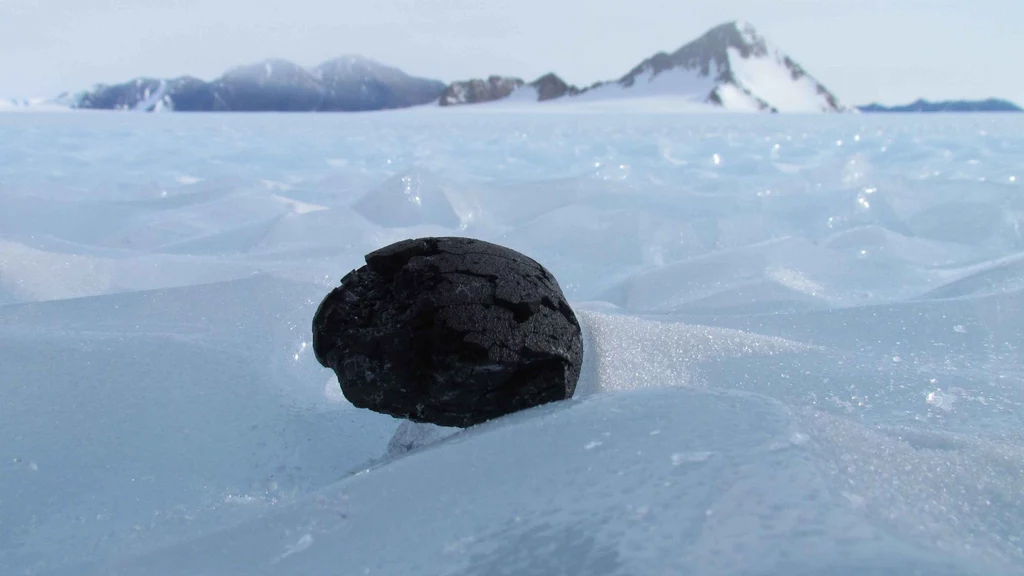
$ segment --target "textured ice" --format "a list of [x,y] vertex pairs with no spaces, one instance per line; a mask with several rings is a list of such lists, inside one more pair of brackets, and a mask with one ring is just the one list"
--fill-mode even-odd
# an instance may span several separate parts
[[[1024,126],[1018,118],[687,116],[621,113],[608,101],[588,107],[421,109],[365,115],[254,115],[14,114],[0,116],[0,568],[2,574],[705,574],[1024,574],[1024,360],[1024,196],[1020,187]],[[410,425],[350,406],[310,350],[310,320],[320,299],[366,252],[404,238],[430,234],[465,234],[519,249],[551,268],[580,317],[585,339],[584,368],[576,397],[462,431]]]

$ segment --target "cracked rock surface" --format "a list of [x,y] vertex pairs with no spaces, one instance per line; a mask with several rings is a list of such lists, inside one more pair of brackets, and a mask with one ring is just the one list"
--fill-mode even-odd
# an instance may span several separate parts
[[353,405],[401,418],[444,426],[466,427],[517,411],[572,397],[580,373],[583,351],[580,325],[553,276],[539,263],[511,249],[478,240],[450,237],[404,240],[366,255],[366,265],[349,273],[322,302],[313,319],[313,350],[320,364],[335,371],[345,396]]

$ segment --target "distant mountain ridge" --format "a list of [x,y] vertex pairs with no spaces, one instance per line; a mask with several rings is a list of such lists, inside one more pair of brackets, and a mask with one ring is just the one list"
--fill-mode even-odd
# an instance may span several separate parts
[[1004,100],[932,102],[923,99],[904,106],[887,107],[877,104],[856,107],[848,106],[792,58],[773,45],[748,22],[734,21],[717,26],[673,52],[659,52],[645,59],[616,80],[598,82],[583,88],[571,85],[553,72],[529,82],[514,76],[497,75],[448,83],[409,75],[400,70],[360,56],[345,56],[308,68],[278,58],[234,68],[211,82],[187,76],[172,79],[138,78],[121,84],[99,85],[90,90],[49,99],[0,101],[0,109],[40,109],[71,108],[146,111],[349,112],[393,109],[432,104],[446,107],[505,101],[520,103],[553,101],[588,102],[640,97],[668,97],[675,101],[693,103],[699,110],[709,105],[727,110],[780,113],[891,112],[1021,112],[1020,106]]
[[445,84],[437,80],[414,77],[399,70],[360,56],[345,56],[308,69],[285,60],[273,59],[256,64],[234,68],[210,83],[188,76],[168,80],[149,78],[139,78],[123,84],[103,85],[78,95],[72,106],[77,108],[148,111],[276,111],[289,112],[312,111],[323,112],[380,110],[408,107],[433,102],[445,90]]
[[887,107],[876,103],[858,107],[862,112],[879,113],[909,113],[913,112],[922,113],[963,112],[1024,112],[1024,109],[1012,102],[1000,99],[991,98],[977,101],[966,100],[942,101],[933,102],[923,99],[919,99],[910,104]]

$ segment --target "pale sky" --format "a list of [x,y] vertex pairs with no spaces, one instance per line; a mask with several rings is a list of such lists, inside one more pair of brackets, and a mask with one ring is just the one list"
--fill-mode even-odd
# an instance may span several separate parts
[[739,19],[748,21],[847,103],[904,103],[921,96],[931,99],[1005,97],[1024,105],[1024,77],[1019,64],[1024,54],[1024,0],[365,0],[358,2],[347,0],[0,0],[0,97],[49,96],[102,83],[122,82],[137,76],[170,77],[187,74],[210,80],[231,67],[278,56],[306,66],[346,54],[360,54],[415,74],[447,81],[497,74],[521,76],[529,81],[551,70],[578,86],[617,78],[655,51],[672,51],[719,23]]

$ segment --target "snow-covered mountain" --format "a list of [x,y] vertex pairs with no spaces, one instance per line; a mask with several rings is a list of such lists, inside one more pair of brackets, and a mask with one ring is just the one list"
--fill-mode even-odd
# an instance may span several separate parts
[[838,98],[787,55],[773,45],[748,22],[738,21],[720,25],[670,54],[660,52],[645,60],[616,82],[597,85],[586,92],[589,98],[652,95],[680,95],[729,109],[780,112],[839,112],[852,110],[839,102]]
[[359,56],[345,56],[309,69],[285,60],[274,59],[233,69],[211,82],[189,77],[170,79],[139,78],[123,84],[99,86],[78,96],[72,106],[77,108],[152,111],[359,111],[399,108],[428,103],[438,98],[445,87],[443,82],[411,76],[399,70]]
[[445,94],[454,93],[457,97],[443,104],[475,103],[511,97],[518,99],[547,100],[569,95],[581,101],[607,100],[628,97],[675,97],[732,110],[779,112],[844,112],[855,110],[842,104],[837,97],[787,55],[774,46],[749,23],[738,21],[720,25],[672,53],[660,52],[644,60],[618,80],[598,83],[583,90],[577,90],[550,74],[561,85],[553,91],[546,92],[533,85],[526,87],[518,80],[521,89],[500,94],[486,93],[484,98],[475,99],[473,90],[463,89],[468,83],[453,83]]

